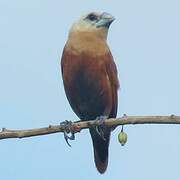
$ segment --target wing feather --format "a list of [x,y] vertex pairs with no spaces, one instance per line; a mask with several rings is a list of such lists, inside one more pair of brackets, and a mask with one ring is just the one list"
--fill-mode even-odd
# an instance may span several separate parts
[[119,87],[119,83],[118,78],[116,65],[113,59],[113,57],[110,51],[109,52],[107,56],[108,58],[106,60],[106,69],[108,76],[109,79],[111,84],[112,92],[112,99],[113,103],[112,104],[112,108],[111,112],[109,116],[111,118],[116,117],[117,113],[118,103],[118,98],[117,91]]

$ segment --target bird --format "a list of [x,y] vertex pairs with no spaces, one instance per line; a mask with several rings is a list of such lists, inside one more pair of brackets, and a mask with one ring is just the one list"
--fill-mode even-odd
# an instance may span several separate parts
[[[61,68],[64,87],[67,98],[72,109],[75,113],[82,121],[93,120],[97,119],[102,120],[109,118],[115,118],[117,114],[118,100],[118,96],[117,92],[119,87],[119,83],[116,65],[107,42],[108,31],[111,24],[115,19],[112,15],[106,12],[91,12],[82,16],[74,23],[70,29],[67,40],[62,53],[61,62]],[[97,170],[102,174],[106,171],[108,164],[108,156],[110,136],[112,128],[104,125],[99,129],[93,127],[89,129],[92,141],[94,152],[94,159]]]

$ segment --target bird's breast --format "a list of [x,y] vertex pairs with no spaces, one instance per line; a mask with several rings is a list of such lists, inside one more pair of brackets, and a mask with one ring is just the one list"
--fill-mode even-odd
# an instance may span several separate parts
[[97,116],[110,113],[110,108],[112,101],[111,88],[109,80],[107,76],[106,70],[104,62],[104,56],[95,54],[92,57],[92,54],[88,52],[83,52],[79,53],[79,54],[67,51],[65,54],[63,61],[63,77],[64,85],[67,97],[73,109],[77,115],[81,118],[87,119],[96,118]]

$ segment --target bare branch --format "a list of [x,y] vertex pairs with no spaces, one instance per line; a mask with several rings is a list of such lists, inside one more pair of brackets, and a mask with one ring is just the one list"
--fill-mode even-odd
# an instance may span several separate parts
[[[128,116],[124,115],[123,117],[115,119],[116,118],[113,118],[105,120],[105,125],[108,126],[113,126],[126,125],[145,124],[180,124],[180,116],[171,115],[169,116]],[[54,133],[63,132],[64,130],[64,126],[62,125],[49,125],[48,127],[32,129],[20,130],[10,130],[5,128],[4,127],[0,133],[0,141],[1,139],[14,138],[22,138],[36,136],[45,135]],[[74,122],[73,124],[74,126],[78,126],[81,130],[84,129],[91,128],[89,127],[97,126],[99,125],[99,121],[95,120],[91,120],[89,121]]]

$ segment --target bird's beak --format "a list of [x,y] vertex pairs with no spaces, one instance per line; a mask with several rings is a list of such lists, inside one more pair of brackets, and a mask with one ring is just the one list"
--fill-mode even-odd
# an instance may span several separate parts
[[116,19],[110,14],[105,12],[103,14],[102,12],[102,16],[101,14],[99,21],[96,23],[96,27],[98,28],[101,27],[105,27],[109,28],[110,24]]

